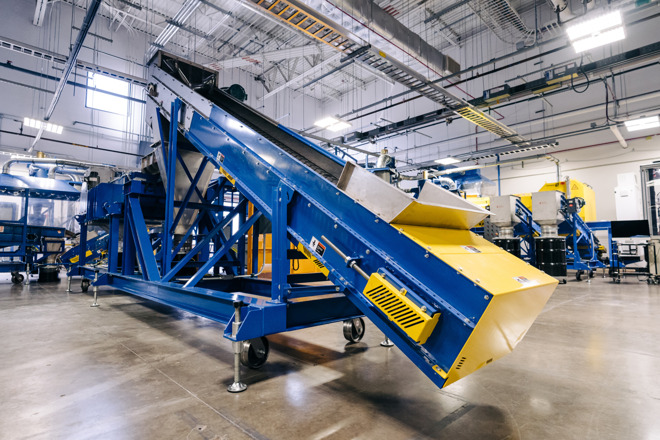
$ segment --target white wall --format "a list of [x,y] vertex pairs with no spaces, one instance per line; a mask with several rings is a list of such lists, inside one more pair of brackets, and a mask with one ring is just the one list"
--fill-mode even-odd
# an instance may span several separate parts
[[[147,134],[143,122],[143,104],[127,101],[128,113],[126,117],[85,107],[86,90],[67,85],[49,122],[64,126],[62,135],[44,132],[43,138],[67,142],[61,143],[42,140],[34,149],[58,157],[108,163],[120,166],[134,167],[137,162],[138,144]],[[24,116],[42,120],[54,94],[34,89],[55,90],[58,82],[0,66],[0,78],[26,85],[24,86],[0,82],[0,114],[0,128],[6,132],[0,133],[0,150],[11,153],[27,151],[32,143],[32,138],[7,133],[20,133],[34,136],[38,130],[21,126]],[[28,1],[5,2],[3,12],[0,16],[0,36],[49,51],[69,55],[69,45],[75,41],[78,31],[71,28],[72,9],[70,5],[58,1],[48,7],[44,26],[39,27],[32,25],[35,3]],[[146,45],[145,36],[131,37],[125,31],[114,32],[108,28],[108,21],[98,16],[89,31],[113,41],[111,42],[88,35],[78,59],[143,78],[145,69],[140,65]],[[8,61],[15,67],[60,78],[62,65],[0,48],[0,58],[3,62]],[[73,25],[80,28],[85,11],[74,7]],[[85,85],[87,79],[83,71],[70,76],[69,80]],[[131,97],[143,100],[145,95],[139,86],[132,86]]]

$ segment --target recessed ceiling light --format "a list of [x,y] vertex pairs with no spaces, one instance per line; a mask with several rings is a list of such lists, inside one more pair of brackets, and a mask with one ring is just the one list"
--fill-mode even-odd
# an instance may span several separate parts
[[438,159],[433,162],[443,165],[449,165],[461,162],[462,161],[453,157],[447,157],[439,159]]
[[326,128],[340,121],[336,118],[330,116],[321,119],[314,122],[314,125],[321,128]]

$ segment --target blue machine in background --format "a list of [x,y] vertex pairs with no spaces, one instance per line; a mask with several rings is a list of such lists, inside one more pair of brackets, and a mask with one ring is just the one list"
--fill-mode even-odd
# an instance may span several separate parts
[[597,222],[587,223],[578,215],[585,201],[578,198],[566,199],[562,193],[555,191],[544,191],[532,194],[535,213],[527,208],[517,196],[499,196],[490,198],[491,223],[499,228],[498,235],[493,241],[497,245],[552,275],[565,280],[567,269],[575,270],[578,282],[586,274],[593,278],[595,269],[607,267],[603,257],[604,249],[594,231],[609,231],[609,223]]
[[55,258],[64,251],[65,237],[65,228],[50,226],[56,211],[55,203],[59,201],[78,201],[81,192],[64,181],[45,178],[0,174],[0,271],[12,273],[12,282],[19,284],[24,281],[29,282],[28,274],[39,273],[41,282],[57,279],[58,265]]
[[[128,174],[89,190],[87,212],[80,219],[82,231],[97,227],[107,231],[107,249],[96,259],[87,258],[92,246],[81,239],[77,261],[68,272],[93,281],[95,307],[99,285],[105,285],[227,324],[224,336],[232,341],[235,355],[234,381],[228,391],[243,391],[239,363],[256,369],[264,364],[269,353],[266,335],[341,321],[346,339],[354,343],[364,335],[364,315],[373,323],[438,386],[446,386],[511,351],[526,332],[556,286],[556,281],[468,231],[488,213],[435,185],[426,185],[415,198],[352,163],[342,160],[245,105],[236,94],[217,89],[217,73],[159,51],[150,67],[149,108],[150,123],[160,141],[153,154],[158,171]],[[258,258],[247,259],[258,254],[258,235],[265,230],[272,234],[272,271],[269,280],[259,276]],[[291,273],[291,261],[308,257],[319,270],[312,273]],[[515,306],[515,317],[508,311]]]
[[591,278],[594,276],[594,270],[607,267],[607,265],[603,260],[602,256],[605,251],[595,233],[596,230],[609,231],[608,225],[603,222],[592,222],[588,224],[579,215],[580,210],[584,205],[584,200],[580,198],[575,198],[567,199],[562,195],[562,211],[565,221],[559,224],[559,234],[567,236],[567,269],[576,270],[576,278],[579,282],[584,274]]

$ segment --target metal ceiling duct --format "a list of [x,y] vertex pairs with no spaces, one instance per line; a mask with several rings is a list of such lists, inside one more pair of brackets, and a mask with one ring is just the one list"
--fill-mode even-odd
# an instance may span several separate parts
[[371,1],[357,0],[333,0],[332,2],[328,2],[381,37],[390,45],[394,45],[425,64],[438,75],[443,76],[452,74],[460,70],[460,65],[455,60],[439,51],[387,12]]
[[6,161],[2,167],[2,174],[11,174],[11,169],[13,165],[20,164],[50,165],[72,167],[85,168],[96,167],[109,168],[115,170],[119,168],[113,165],[73,160],[50,158],[36,158],[12,158]]

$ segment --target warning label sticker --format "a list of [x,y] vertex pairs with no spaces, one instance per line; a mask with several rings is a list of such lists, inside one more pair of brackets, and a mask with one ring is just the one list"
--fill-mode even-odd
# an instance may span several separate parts
[[535,281],[525,278],[527,277],[521,276],[520,276],[512,278],[516,281],[525,286],[533,285],[536,284]]
[[326,249],[325,245],[319,242],[319,240],[314,237],[313,236],[310,242],[310,246],[313,251],[321,257],[322,257]]
[[473,246],[468,245],[464,245],[460,247],[462,247],[469,252],[474,253],[481,253],[481,251],[475,247]]

